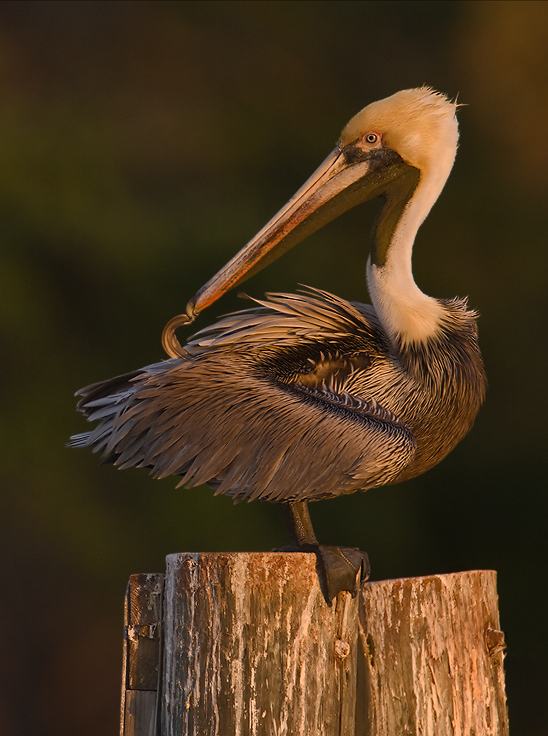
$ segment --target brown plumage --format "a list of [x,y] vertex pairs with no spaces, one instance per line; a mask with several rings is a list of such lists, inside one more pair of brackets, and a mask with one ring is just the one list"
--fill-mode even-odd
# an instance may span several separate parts
[[[484,397],[486,381],[477,342],[475,313],[467,310],[465,299],[438,300],[421,293],[411,275],[411,252],[416,232],[442,189],[453,164],[458,136],[454,103],[427,88],[403,91],[363,109],[344,129],[337,148],[291,200],[240,253],[189,302],[186,315],[175,318],[165,329],[164,346],[171,359],[81,390],[78,408],[98,426],[92,431],[72,437],[72,446],[90,446],[120,467],[149,467],[154,477],[180,476],[180,485],[193,486],[205,483],[237,500],[256,499],[285,503],[304,512],[296,522],[298,543],[316,543],[303,502],[399,482],[419,475],[440,461],[468,433]],[[379,195],[385,202],[373,233],[367,276],[372,305],[350,303],[323,291],[310,289],[300,294],[272,294],[251,308],[225,317],[195,335],[183,349],[174,331],[236,284],[351,206]]]
[[181,485],[195,486],[206,483],[237,499],[257,499],[280,502],[320,499],[395,482],[417,476],[441,460],[468,431],[483,397],[483,371],[476,340],[474,318],[462,301],[446,302],[449,318],[439,337],[419,350],[402,349],[396,359],[371,307],[349,303],[325,292],[313,291],[300,295],[273,295],[259,307],[232,315],[198,333],[187,345],[188,357],[173,359],[80,391],[79,408],[93,421],[101,421],[96,431],[73,437],[73,446],[90,445],[121,467],[150,467],[154,476],[182,475]]

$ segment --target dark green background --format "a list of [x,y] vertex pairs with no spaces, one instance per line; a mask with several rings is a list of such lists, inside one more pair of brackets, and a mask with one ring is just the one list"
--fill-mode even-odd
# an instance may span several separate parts
[[[166,553],[190,550],[266,550],[287,542],[278,507],[261,503],[235,505],[206,489],[174,490],[174,480],[152,481],[144,471],[117,472],[89,452],[64,449],[69,435],[86,428],[74,409],[73,392],[81,386],[161,359],[160,330],[196,290],[250,238],[323,160],[350,116],[369,102],[424,82],[460,99],[461,146],[450,182],[417,238],[414,262],[416,280],[425,292],[437,296],[470,295],[470,304],[481,312],[480,335],[490,381],[489,397],[470,436],[436,469],[406,485],[315,504],[311,511],[323,542],[355,544],[369,551],[375,579],[485,568],[498,569],[502,625],[508,638],[507,680],[512,736],[548,734],[543,700],[548,684],[546,676],[546,456],[548,93],[548,3],[536,2],[0,2],[0,185],[1,495],[0,730],[3,736],[93,736],[116,733],[120,675],[122,598],[129,573],[163,570]],[[350,212],[247,283],[246,290],[257,297],[267,290],[294,290],[299,282],[324,288],[351,299],[367,301],[364,275],[368,230],[376,208],[368,204]],[[232,293],[199,319],[198,327],[239,305]]]

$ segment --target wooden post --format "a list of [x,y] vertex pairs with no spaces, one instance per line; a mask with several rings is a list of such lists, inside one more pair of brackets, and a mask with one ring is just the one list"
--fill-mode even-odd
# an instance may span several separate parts
[[492,571],[472,571],[460,573],[369,583],[363,587],[360,611],[360,665],[358,691],[357,733],[379,736],[398,734],[419,734],[426,736],[508,736],[508,727],[503,668],[504,635],[500,629],[496,588],[496,573]]
[[[397,736],[407,734],[426,736],[508,736],[508,730],[502,665],[504,638],[499,626],[494,571],[478,571],[365,584],[357,599],[344,592],[328,607],[319,588],[313,553],[187,553],[167,557],[163,619],[164,656],[158,723],[160,736]],[[134,730],[123,736],[153,732]]]
[[131,576],[127,587],[125,603],[125,628],[123,662],[121,719],[120,730],[121,736],[156,736],[158,694],[161,656],[160,642],[161,638],[162,601],[164,574],[137,574]]
[[358,600],[343,592],[331,608],[327,606],[320,589],[315,568],[315,555],[308,553],[276,553],[220,554],[173,554],[167,558],[165,615],[164,683],[162,711],[162,733],[166,736],[248,736],[278,734],[315,736],[354,732],[358,617]]

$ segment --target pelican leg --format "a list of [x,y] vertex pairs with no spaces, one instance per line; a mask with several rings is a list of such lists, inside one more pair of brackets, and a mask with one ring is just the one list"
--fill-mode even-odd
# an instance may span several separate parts
[[317,559],[317,569],[321,588],[327,603],[330,604],[340,591],[349,591],[354,598],[358,591],[357,577],[359,572],[360,579],[359,584],[363,583],[370,575],[370,564],[367,554],[359,549],[320,545],[317,540],[313,529],[307,501],[300,501],[281,504],[288,526],[293,545],[292,550],[298,551],[315,552]]
[[288,525],[292,543],[298,548],[305,546],[319,545],[318,544],[313,528],[308,508],[308,501],[300,501],[298,502],[291,502],[282,504],[282,508]]

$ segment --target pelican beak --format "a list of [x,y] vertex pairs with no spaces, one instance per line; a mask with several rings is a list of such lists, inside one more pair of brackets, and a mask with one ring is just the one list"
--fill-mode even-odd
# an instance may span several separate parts
[[383,194],[390,182],[397,178],[407,167],[399,155],[386,147],[364,151],[359,140],[345,146],[337,146],[314,173],[288,202],[244,248],[210,280],[197,293],[188,303],[186,312],[191,321],[205,308],[214,302],[228,290],[263,268],[308,236],[344,212],[361,203]]

